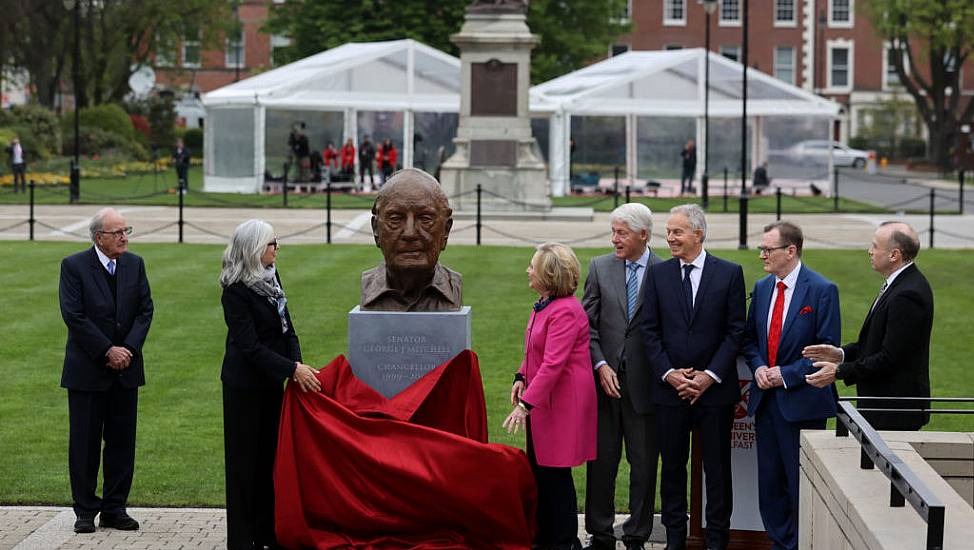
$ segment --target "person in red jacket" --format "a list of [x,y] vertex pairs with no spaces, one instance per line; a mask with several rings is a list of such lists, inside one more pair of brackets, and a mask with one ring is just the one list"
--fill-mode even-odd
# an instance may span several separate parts
[[335,148],[333,143],[329,142],[325,149],[322,151],[322,155],[325,169],[327,170],[329,174],[334,170],[338,170],[338,162],[339,152]]
[[355,147],[351,138],[349,138],[340,150],[341,166],[342,174],[350,180],[354,179]]
[[390,139],[386,139],[383,144],[383,154],[381,166],[381,170],[383,175],[383,179],[388,179],[392,173],[396,170],[398,152],[394,144]]
[[384,165],[386,153],[386,141],[380,142],[376,149],[375,158],[376,167],[379,173],[379,187],[383,186],[387,178],[387,175],[384,169]]

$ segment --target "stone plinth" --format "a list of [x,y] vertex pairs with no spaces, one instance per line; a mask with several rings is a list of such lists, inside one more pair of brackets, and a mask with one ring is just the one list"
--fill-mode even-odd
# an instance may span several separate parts
[[476,208],[475,190],[479,184],[483,190],[481,204],[484,211],[527,211],[548,210],[551,205],[544,162],[536,151],[537,147],[531,131],[529,112],[530,52],[539,40],[528,28],[525,15],[521,13],[468,13],[460,32],[450,38],[461,49],[461,103],[455,153],[441,166],[440,181],[455,210],[472,210]]
[[410,312],[364,311],[357,306],[348,315],[348,357],[353,373],[361,380],[387,398],[393,397],[439,365],[448,361],[462,351],[471,347],[470,307],[466,306],[455,312]]

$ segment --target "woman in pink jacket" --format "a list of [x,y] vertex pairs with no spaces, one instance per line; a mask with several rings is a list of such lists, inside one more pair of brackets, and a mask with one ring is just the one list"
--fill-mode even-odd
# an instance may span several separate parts
[[513,410],[503,423],[508,432],[516,432],[524,424],[527,435],[527,452],[538,486],[538,535],[535,543],[543,549],[566,550],[581,548],[577,535],[577,503],[571,468],[596,457],[597,399],[589,351],[589,326],[586,314],[574,294],[580,277],[580,265],[571,248],[557,243],[546,243],[539,246],[527,270],[530,285],[539,295],[526,330],[524,359],[515,379],[511,395]]

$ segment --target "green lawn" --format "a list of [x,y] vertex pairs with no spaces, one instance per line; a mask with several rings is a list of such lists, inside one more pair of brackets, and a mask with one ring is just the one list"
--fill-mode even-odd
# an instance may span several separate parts
[[[132,505],[190,505],[219,506],[223,504],[222,418],[219,375],[225,335],[217,281],[222,246],[134,243],[134,250],[145,257],[156,306],[155,318],[145,349],[147,384],[140,392],[139,434],[136,477],[131,497]],[[84,247],[80,243],[0,242],[0,253],[9,259],[0,277],[2,312],[0,319],[0,381],[0,503],[70,504],[67,470],[67,403],[65,391],[59,387],[65,332],[57,302],[59,259]],[[524,325],[533,299],[524,270],[533,250],[525,248],[451,246],[443,255],[443,262],[465,274],[465,303],[473,307],[473,345],[481,360],[492,441],[518,445],[524,440],[501,431],[500,424],[510,408],[507,402],[512,375],[520,361]],[[378,252],[373,246],[283,246],[279,263],[307,363],[323,365],[346,349],[346,314],[357,302],[360,272],[376,264]],[[924,249],[919,262],[935,289],[937,304],[932,356],[933,393],[940,396],[974,396],[974,383],[966,363],[972,335],[970,311],[974,310],[969,273],[974,272],[974,255],[968,252]],[[862,251],[810,250],[805,253],[808,264],[839,284],[841,292],[844,340],[853,338],[880,283]],[[755,252],[721,251],[717,254],[744,264],[749,287],[761,273]],[[937,416],[930,429],[973,431],[971,417]],[[583,263],[603,249],[579,249]],[[626,490],[618,491],[618,509],[625,510]],[[575,470],[578,481],[583,479],[584,467]]]
[[[835,212],[833,199],[829,197],[815,197],[782,195],[782,212],[789,214],[830,213]],[[615,208],[614,196],[585,196],[573,195],[553,198],[554,206],[590,206],[598,212],[609,212]],[[641,196],[632,196],[631,201],[644,203],[654,211],[667,211],[674,206],[690,202],[699,202],[699,198],[682,197],[660,198]],[[777,208],[775,195],[751,196],[748,202],[748,212],[753,213],[775,213]],[[708,211],[713,213],[730,212],[735,213],[739,211],[739,195],[728,196],[726,211],[722,195],[711,194]],[[839,197],[839,212],[876,213],[888,212],[885,209],[869,204]],[[619,204],[625,203],[624,195],[620,195]]]

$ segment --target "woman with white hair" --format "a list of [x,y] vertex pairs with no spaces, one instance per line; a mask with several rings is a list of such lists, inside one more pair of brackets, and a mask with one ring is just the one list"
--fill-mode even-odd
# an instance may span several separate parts
[[300,346],[287,307],[287,299],[276,269],[278,242],[271,225],[260,219],[252,219],[239,224],[223,254],[223,265],[219,280],[223,289],[222,302],[228,332],[222,371],[227,507],[227,549],[275,548],[273,470],[283,395],[283,383],[286,378],[296,382],[303,391],[319,391],[320,387],[316,370],[302,363]]

